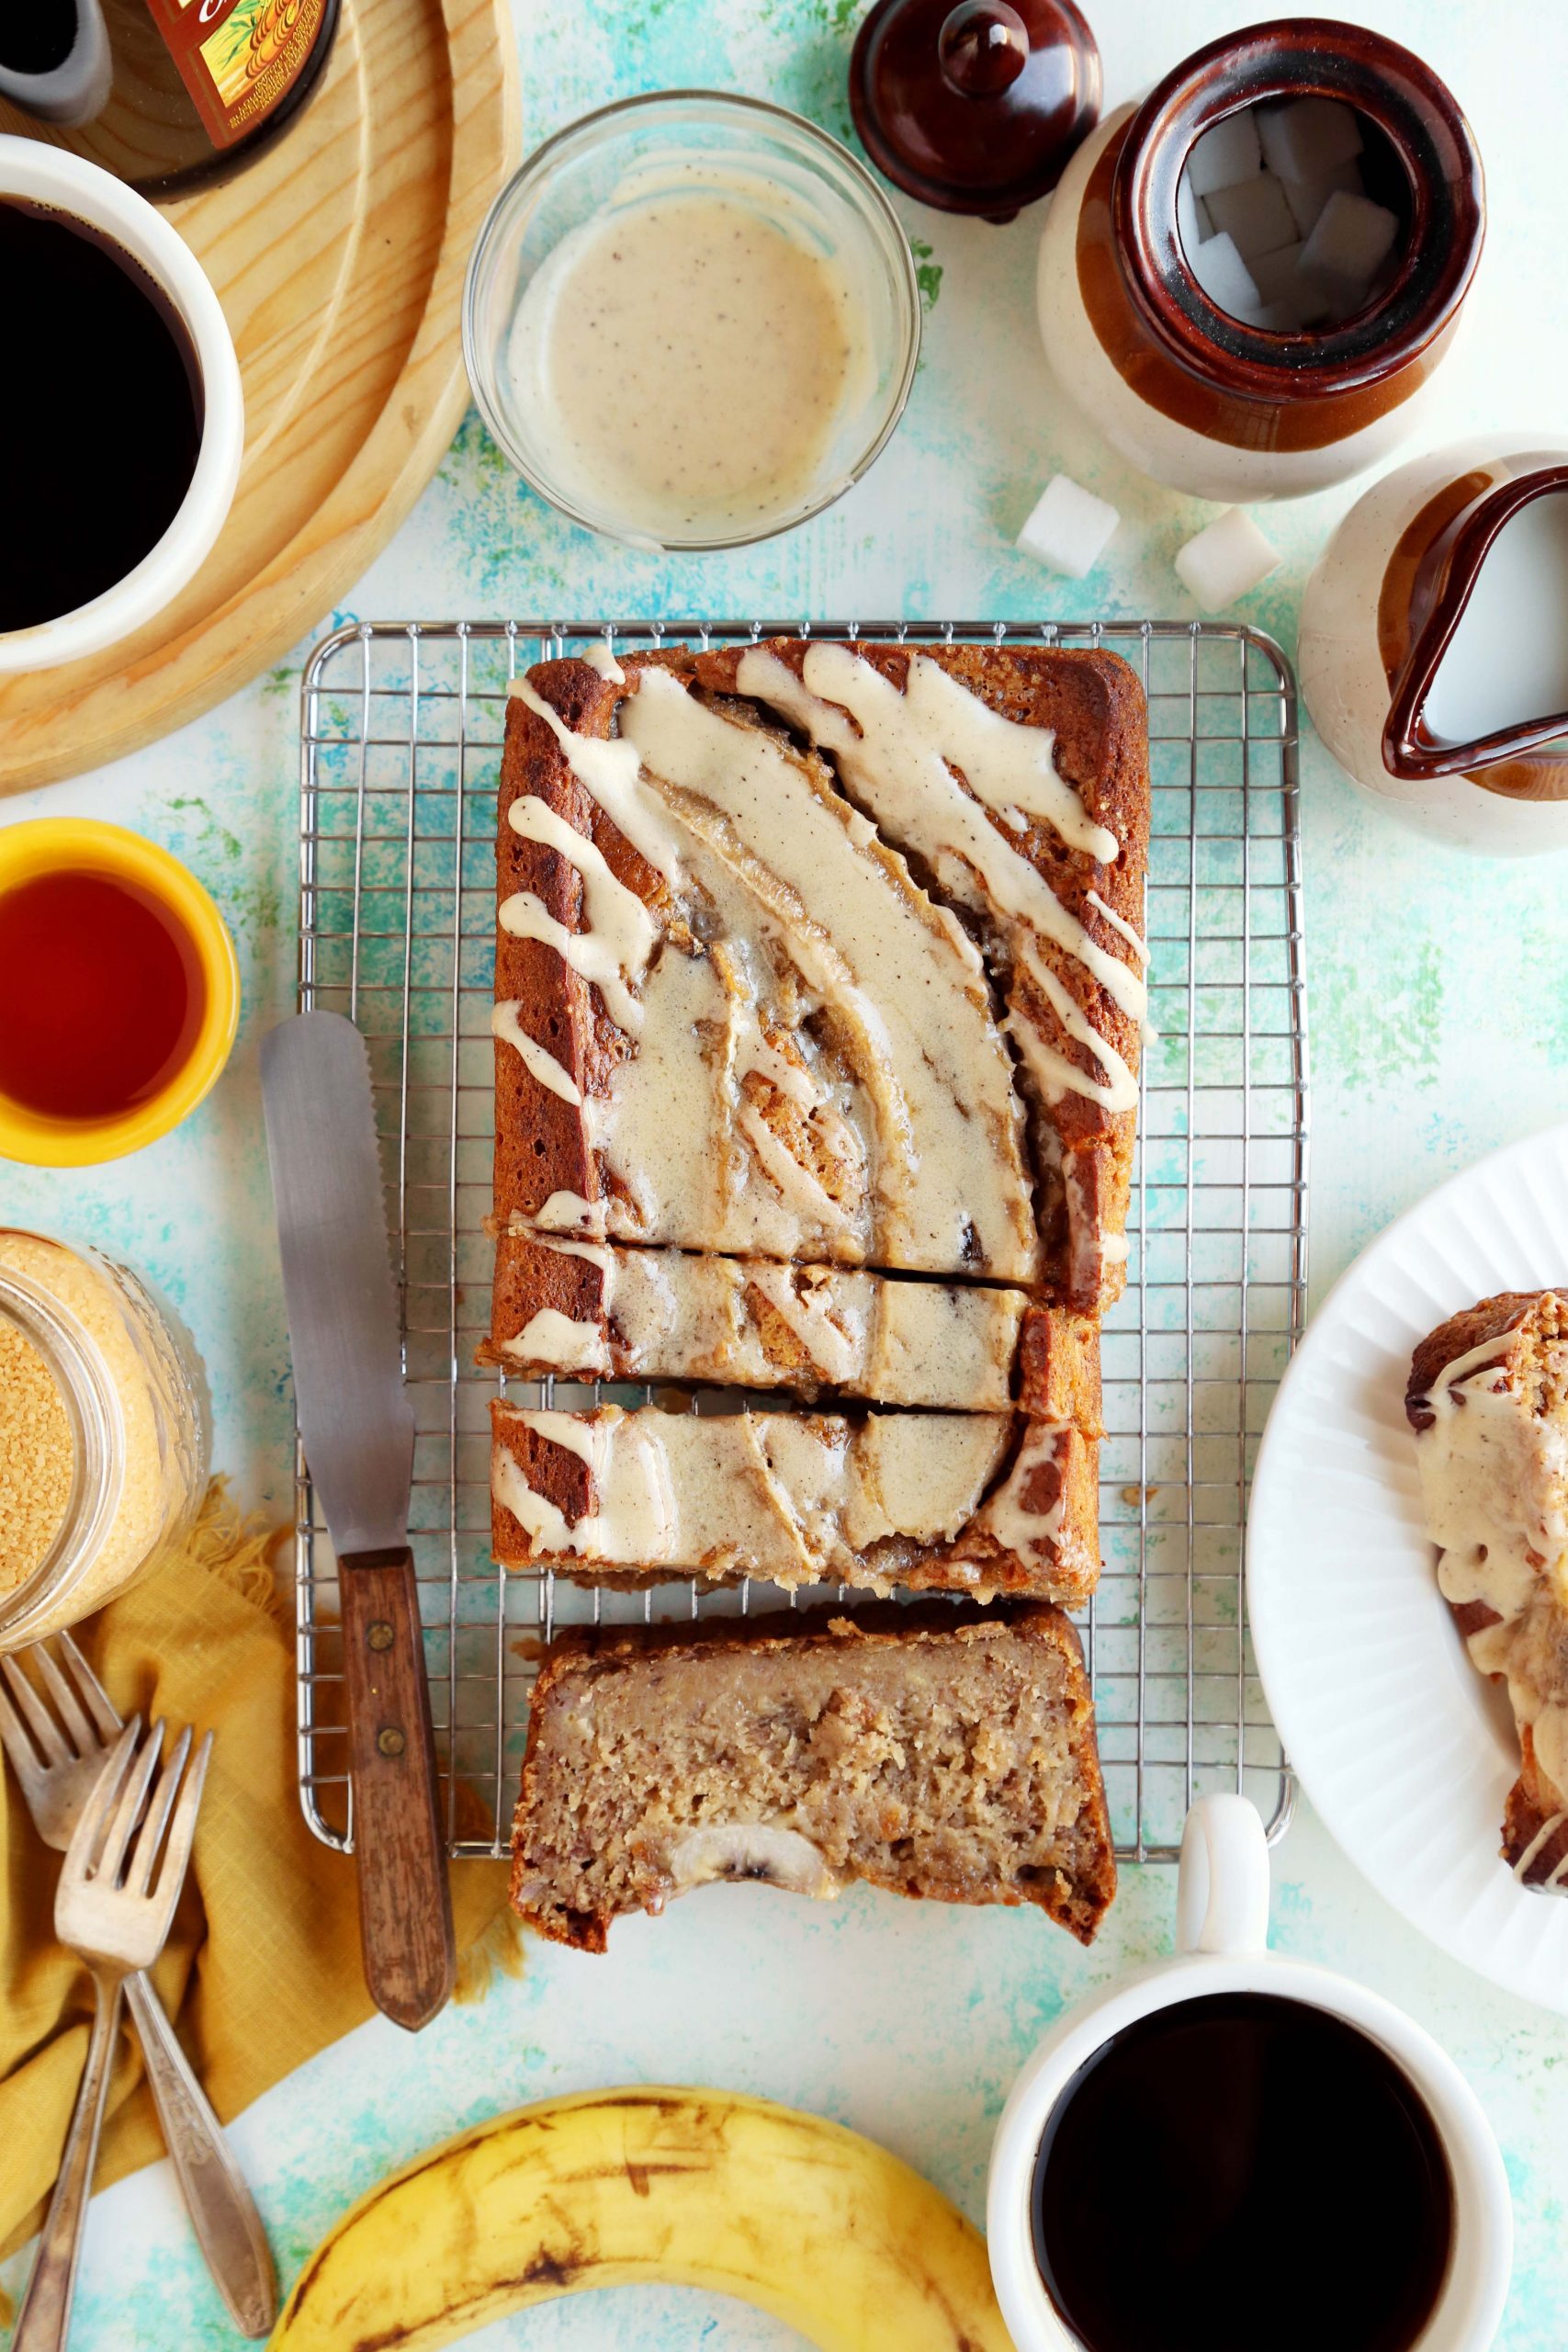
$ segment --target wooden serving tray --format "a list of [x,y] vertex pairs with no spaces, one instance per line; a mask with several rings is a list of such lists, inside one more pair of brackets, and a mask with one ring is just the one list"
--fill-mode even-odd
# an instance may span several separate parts
[[[90,770],[175,729],[271,665],[324,616],[400,526],[447,447],[469,399],[460,344],[460,300],[468,252],[489,204],[515,164],[520,141],[513,41],[507,0],[344,0],[328,74],[293,130],[231,182],[168,207],[168,215],[205,265],[221,300],[238,349],[247,413],[241,485],[222,536],[197,575],[174,604],[139,632],[88,660],[0,682],[0,794]],[[106,429],[112,429],[112,365],[106,381]]]

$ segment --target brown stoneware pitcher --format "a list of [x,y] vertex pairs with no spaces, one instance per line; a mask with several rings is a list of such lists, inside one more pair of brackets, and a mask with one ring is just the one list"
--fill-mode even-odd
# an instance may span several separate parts
[[1455,444],[1398,468],[1364,494],[1337,528],[1314,570],[1303,600],[1298,656],[1303,689],[1316,729],[1353,780],[1391,811],[1425,832],[1485,854],[1514,854],[1568,848],[1568,453],[1517,435]]

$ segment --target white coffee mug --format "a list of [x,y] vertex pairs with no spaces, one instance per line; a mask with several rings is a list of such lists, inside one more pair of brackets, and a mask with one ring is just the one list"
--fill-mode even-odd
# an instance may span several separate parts
[[987,2190],[988,2250],[997,2296],[1018,2352],[1081,2352],[1080,2341],[1054,2308],[1036,2262],[1032,2211],[1037,2157],[1048,2120],[1079,2068],[1117,2034],[1158,2009],[1217,1993],[1258,1993],[1314,2006],[1358,2028],[1394,2060],[1422,2097],[1443,2141],[1453,2186],[1453,2245],[1441,2295],[1418,2341],[1418,2352],[1488,2352],[1502,2315],[1511,2267],[1514,2222],[1506,2173],[1490,2125],[1464,2077],[1430,2035],[1390,2003],[1343,1976],[1269,1951],[1269,1872],[1260,1816],[1245,1797],[1224,1793],[1196,1802],[1185,1824],[1179,1883],[1177,1955],[1146,1968],[1115,1991],[1080,2005],[1064,2017],[1024,2068],[1004,2108],[993,2146]]
[[[199,262],[171,224],[149,202],[99,166],[63,150],[22,137],[0,135],[0,202],[9,198],[51,208],[89,224],[141,265],[161,288],[189,335],[201,376],[203,425],[195,470],[182,503],[163,536],[132,569],[101,594],[71,611],[21,629],[0,632],[0,675],[55,666],[100,650],[139,628],[170,602],[195,574],[219,537],[237,487],[243,440],[243,401],[238,360],[221,306]],[[105,371],[105,427],[112,431],[115,401],[111,354]],[[30,364],[32,356],[12,348],[6,365]]]

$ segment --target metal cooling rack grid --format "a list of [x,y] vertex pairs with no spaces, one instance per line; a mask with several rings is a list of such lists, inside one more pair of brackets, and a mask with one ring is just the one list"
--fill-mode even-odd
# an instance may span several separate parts
[[[1103,1332],[1107,1438],[1101,1451],[1102,1582],[1082,1620],[1118,1851],[1126,1860],[1174,1860],[1185,1807],[1202,1789],[1243,1787],[1277,1836],[1289,1819],[1292,1783],[1261,1696],[1245,1626],[1241,1563],[1246,1490],[1267,1408],[1301,1327],[1304,1294],[1307,1090],[1292,675],[1277,648],[1256,632],[1212,624],[924,625],[816,628],[817,635],[1105,646],[1132,662],[1149,695],[1153,808],[1147,914],[1154,1042],[1145,1056],[1127,1293]],[[412,1525],[450,1846],[461,1857],[503,1853],[535,1664],[556,1624],[746,1611],[755,1595],[670,1584],[641,1594],[591,1593],[546,1573],[502,1572],[489,1557],[488,1399],[505,1380],[472,1361],[488,1325],[495,787],[508,679],[532,662],[610,635],[618,646],[792,633],[784,624],[365,624],[337,631],[313,650],[303,681],[299,1002],[349,1012],[369,1042],[404,1312],[407,1375],[418,1423]],[[329,1844],[351,1843],[335,1570],[301,1456],[297,1516],[299,1778],[306,1818]],[[556,1385],[554,1402],[637,1401],[648,1390]]]

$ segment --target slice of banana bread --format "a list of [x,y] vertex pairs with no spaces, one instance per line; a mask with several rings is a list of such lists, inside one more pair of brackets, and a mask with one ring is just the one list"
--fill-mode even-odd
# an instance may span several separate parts
[[1524,1883],[1568,1894],[1568,1291],[1496,1295],[1451,1317],[1427,1337],[1415,1352],[1404,1402],[1415,1430],[1428,1532],[1439,1549],[1438,1581],[1478,1670],[1506,1684],[1520,1742],[1521,1770],[1506,1804],[1502,1853]]
[[1087,1944],[1115,1893],[1114,1861],[1081,1651],[1068,1620],[1046,1605],[983,1611],[963,1603],[773,1614],[749,1622],[565,1633],[551,1648],[536,1684],[513,1847],[512,1903],[542,1935],[589,1951],[604,1951],[611,1920],[719,1878],[754,1879],[821,1898],[859,1879],[901,1894],[966,1903],[1036,1904]]
[[548,1566],[586,1580],[691,1576],[718,1583],[750,1577],[792,1589],[829,1578],[886,1593],[893,1588],[1044,1597],[1077,1605],[1098,1580],[1096,1448],[1078,1429],[1004,1413],[745,1411],[699,1415],[603,1406],[582,1414],[492,1404],[492,1552],[504,1566]]
[[829,1390],[887,1404],[966,1411],[1006,1410],[1014,1398],[1031,1415],[1073,1422],[1093,1437],[1100,1433],[1099,1327],[1093,1319],[1032,1305],[1019,1291],[893,1278],[867,1272],[626,1247],[508,1229],[498,1236],[491,1338],[480,1357],[515,1372],[594,1378],[705,1383],[816,1395]]

